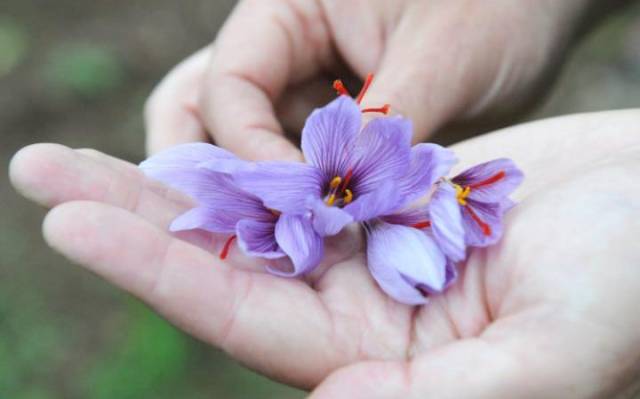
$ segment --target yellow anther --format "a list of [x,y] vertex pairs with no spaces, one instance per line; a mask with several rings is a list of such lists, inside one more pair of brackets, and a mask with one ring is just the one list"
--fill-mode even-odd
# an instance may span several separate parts
[[344,204],[349,204],[353,199],[353,194],[351,190],[347,189],[345,189],[344,198],[343,197]]
[[337,188],[341,183],[342,182],[342,178],[340,176],[336,176],[331,180],[330,184],[330,188],[333,189]]
[[327,205],[332,206],[334,204],[336,197],[336,195],[335,194],[331,194],[326,201]]
[[467,201],[466,199],[469,195],[471,191],[471,188],[467,186],[467,187],[463,188],[459,185],[455,184],[452,186],[454,186],[456,193],[456,197],[459,204],[463,206],[467,205]]

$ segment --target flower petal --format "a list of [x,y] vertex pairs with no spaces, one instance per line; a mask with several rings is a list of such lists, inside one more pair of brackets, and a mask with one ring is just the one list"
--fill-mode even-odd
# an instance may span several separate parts
[[484,202],[499,202],[513,192],[521,183],[524,177],[523,174],[510,159],[502,158],[480,164],[468,169],[452,179],[453,182],[463,187],[470,186],[471,190],[468,198],[474,200]]
[[432,230],[435,239],[441,249],[448,258],[456,262],[465,258],[465,232],[463,228],[461,211],[459,203],[457,202],[455,189],[449,183],[443,183],[438,186],[429,203],[429,212]]
[[275,221],[268,222],[245,219],[237,223],[236,231],[239,247],[248,255],[271,259],[287,256],[279,247],[276,241],[275,234]]
[[239,169],[232,174],[234,181],[238,186],[260,198],[266,207],[280,211],[295,214],[303,214],[307,211],[306,202],[308,197],[320,198],[324,183],[323,174],[319,169],[311,165],[296,162],[268,161],[249,164]]
[[302,132],[301,145],[306,161],[324,171],[329,179],[335,176],[340,175],[346,171],[349,162],[348,149],[352,146],[352,142],[360,131],[362,122],[362,117],[360,109],[353,99],[346,96],[340,96],[324,107],[314,110],[307,119]]
[[447,260],[446,269],[446,277],[444,289],[445,290],[449,287],[454,283],[455,283],[458,277],[459,273],[456,264],[452,261],[451,260]]
[[441,178],[447,175],[453,166],[457,161],[455,154],[450,150],[439,145],[430,143],[421,143],[412,147],[411,152],[411,162],[409,171],[406,177],[402,179],[399,190],[407,203],[411,202],[430,192],[433,185]]
[[276,224],[275,231],[276,241],[280,247],[289,257],[293,264],[293,270],[287,273],[269,266],[267,269],[270,273],[290,277],[300,275],[311,271],[319,264],[322,259],[324,252],[323,240],[314,230],[311,222],[308,217],[282,214]]
[[307,198],[307,205],[312,214],[313,226],[316,232],[322,237],[331,236],[337,234],[347,225],[353,222],[353,217],[346,211],[337,207],[326,205],[322,200],[315,198]]
[[[273,214],[263,206],[261,201],[256,197],[238,188],[233,182],[230,176],[201,169],[192,169],[179,172],[173,171],[166,184],[181,191],[190,196],[197,202],[198,206],[175,219],[170,228],[175,231],[198,228],[213,232],[233,232],[238,221],[242,219],[270,220],[274,218]],[[183,178],[175,180],[178,176]],[[164,175],[165,179],[170,175]]]
[[365,221],[373,219],[383,215],[388,215],[397,211],[404,202],[402,198],[398,196],[396,184],[392,181],[388,181],[380,184],[376,191],[366,193],[357,197],[354,201],[343,208],[345,212],[349,213],[355,221]]
[[433,240],[424,233],[414,228],[381,222],[367,228],[367,249],[368,265],[372,274],[382,289],[395,299],[401,302],[412,305],[425,303],[426,300],[418,288],[430,291],[442,291],[446,280],[446,259]]
[[237,159],[237,157],[230,152],[217,146],[205,143],[186,143],[164,150],[140,163],[140,168],[144,170],[148,169],[153,170],[158,168],[162,169],[169,168],[191,168],[196,166],[200,163],[205,162],[226,159]]
[[502,203],[487,203],[468,200],[467,205],[462,207],[463,225],[465,232],[465,240],[467,245],[477,247],[485,247],[494,244],[501,238],[503,230],[502,221],[502,216],[505,210]]
[[[406,174],[410,164],[411,149],[410,144],[412,129],[411,122],[407,119],[396,117],[375,118],[367,124],[363,130],[357,137],[352,153],[353,164],[349,166],[353,169],[353,191],[356,196],[355,201],[361,196],[365,194],[378,191],[383,184],[392,182],[395,186]],[[394,196],[400,196],[399,192],[395,190]]]

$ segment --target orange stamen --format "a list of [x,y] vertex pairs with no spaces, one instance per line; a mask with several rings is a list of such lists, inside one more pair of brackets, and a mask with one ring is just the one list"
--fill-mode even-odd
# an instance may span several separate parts
[[357,97],[356,98],[356,104],[360,104],[370,85],[373,79],[373,74],[369,73],[366,77],[362,87]]
[[490,226],[488,224],[481,220],[479,216],[474,212],[470,206],[465,206],[464,209],[466,209],[469,213],[473,220],[479,225],[482,230],[483,234],[486,236],[490,236],[492,233]]
[[362,109],[362,113],[372,112],[376,112],[381,113],[386,115],[388,114],[390,110],[390,105],[388,104],[386,104],[381,107],[368,108]]
[[473,189],[484,186],[493,184],[500,180],[504,178],[506,174],[504,171],[499,171],[498,173],[492,176],[485,180],[472,184],[468,186],[469,188]]
[[346,88],[341,80],[335,80],[333,83],[333,88],[337,91],[338,95],[345,95],[351,97],[351,96],[349,92]]
[[428,228],[431,227],[431,222],[429,221],[422,221],[424,222],[419,222],[412,225],[410,226],[418,229]]
[[342,187],[341,187],[340,191],[343,192],[346,190],[351,179],[353,174],[353,171],[350,167],[347,172],[343,181]]
[[236,238],[236,235],[232,235],[232,236],[228,238],[223,247],[221,251],[219,256],[221,260],[225,260],[227,257],[229,253],[231,245]]

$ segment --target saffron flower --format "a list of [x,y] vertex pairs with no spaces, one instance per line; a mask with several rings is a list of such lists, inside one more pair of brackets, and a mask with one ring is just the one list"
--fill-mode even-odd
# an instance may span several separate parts
[[226,258],[232,243],[237,238],[238,244],[246,255],[276,260],[280,266],[288,256],[291,262],[285,270],[268,265],[267,270],[271,273],[288,276],[293,276],[308,272],[318,265],[323,255],[323,240],[313,229],[309,217],[302,215],[282,215],[265,207],[260,199],[236,186],[228,172],[246,163],[227,151],[212,145],[203,143],[192,143],[177,146],[160,153],[142,162],[139,168],[150,177],[156,179],[189,196],[196,202],[197,206],[176,218],[170,225],[170,231],[198,229],[229,236],[219,257]]
[[498,159],[475,166],[450,179],[446,177],[457,160],[452,151],[435,144],[419,144],[411,147],[412,126],[410,121],[401,117],[378,117],[363,125],[362,112],[388,113],[389,106],[360,109],[360,103],[373,78],[369,74],[361,91],[354,100],[340,81],[333,82],[340,97],[310,115],[303,127],[301,145],[306,162],[247,162],[218,147],[203,143],[185,144],[165,151],[141,163],[142,172],[191,197],[197,205],[176,218],[170,225],[170,231],[200,229],[227,237],[219,257],[225,259],[235,241],[246,255],[266,259],[268,272],[283,276],[297,276],[312,271],[322,260],[324,252],[323,237],[337,234],[347,225],[354,222],[363,225],[367,240],[367,267],[380,288],[395,300],[408,305],[426,304],[429,295],[442,292],[457,279],[457,262],[464,261],[468,247],[484,247],[495,243],[501,238],[503,216],[514,204],[508,197],[522,181],[523,174],[510,159]]
[[[426,303],[428,294],[442,292],[456,279],[457,272],[454,262],[462,260],[465,252],[464,235],[459,210],[455,209],[451,218],[451,205],[446,201],[437,201],[433,207],[431,203],[414,206],[408,205],[404,210],[363,223],[367,236],[367,261],[370,272],[383,291],[396,300],[405,304],[418,305]],[[449,172],[456,159],[452,152],[434,144],[419,144],[413,148],[414,154],[421,153],[421,169],[407,175],[403,183],[414,187],[417,194],[439,196],[447,190],[433,191],[436,182]],[[457,210],[458,219],[454,218]]]
[[251,164],[232,173],[234,179],[239,186],[260,198],[266,206],[284,213],[312,215],[313,226],[321,236],[335,235],[348,223],[370,220],[380,215],[389,214],[401,206],[409,198],[415,197],[417,187],[413,184],[399,184],[413,166],[419,169],[422,159],[412,159],[411,140],[411,123],[406,119],[398,117],[375,118],[361,129],[362,121],[361,110],[354,100],[346,96],[340,96],[326,106],[313,112],[303,128],[301,146],[307,163],[270,161]]
[[[495,244],[501,237],[503,232],[503,215],[514,206],[514,202],[507,197],[521,184],[524,175],[510,159],[502,158],[477,165],[468,169],[451,179],[441,181],[438,191],[445,190],[450,193],[433,198],[432,205],[452,209],[455,203],[462,216],[466,245],[474,247],[484,247]],[[451,188],[455,189],[455,195],[451,195]]]

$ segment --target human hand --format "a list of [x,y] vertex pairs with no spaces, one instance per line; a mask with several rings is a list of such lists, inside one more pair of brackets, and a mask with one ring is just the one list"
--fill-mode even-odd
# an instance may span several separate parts
[[479,117],[494,119],[513,113],[538,97],[576,35],[584,15],[596,2],[591,0],[539,1],[533,0],[474,2],[459,0],[435,1],[278,1],[244,0],[239,3],[212,45],[200,51],[175,68],[156,89],[148,101],[146,114],[148,151],[152,153],[183,142],[212,140],[246,159],[291,159],[300,157],[298,150],[283,135],[284,130],[298,131],[311,109],[327,102],[334,94],[330,87],[332,77],[352,74],[361,79],[369,72],[376,72],[376,78],[365,100],[365,108],[392,104],[392,111],[410,117],[415,125],[415,141],[421,141],[445,123]]
[[135,166],[93,151],[43,144],[28,147],[17,154],[10,165],[13,184],[27,197],[52,208],[44,223],[44,237],[53,248],[142,299],[182,329],[224,350],[249,367],[288,384],[314,389],[313,398],[595,398],[627,397],[638,387],[634,380],[640,370],[640,312],[640,272],[635,240],[640,232],[637,177],[640,172],[640,141],[636,127],[640,110],[570,116],[519,126],[456,145],[454,149],[464,163],[459,169],[489,159],[505,156],[514,159],[527,177],[515,197],[522,202],[507,215],[504,239],[495,247],[472,251],[456,284],[423,307],[411,307],[394,302],[379,290],[367,270],[358,235],[352,232],[331,243],[332,260],[305,281],[267,275],[235,251],[224,263],[215,255],[218,249],[197,233],[179,238],[166,232],[170,220],[190,206],[187,200],[142,176]]

